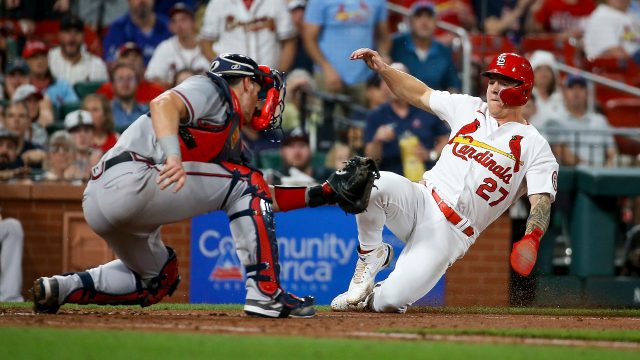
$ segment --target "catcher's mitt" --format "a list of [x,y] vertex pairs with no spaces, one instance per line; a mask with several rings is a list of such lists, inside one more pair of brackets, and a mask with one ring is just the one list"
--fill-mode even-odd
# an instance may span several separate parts
[[373,159],[366,157],[354,156],[347,162],[344,169],[336,171],[328,178],[327,182],[335,194],[337,204],[345,211],[349,213],[356,214],[360,213],[366,210],[375,179],[380,179],[380,174],[377,165]]

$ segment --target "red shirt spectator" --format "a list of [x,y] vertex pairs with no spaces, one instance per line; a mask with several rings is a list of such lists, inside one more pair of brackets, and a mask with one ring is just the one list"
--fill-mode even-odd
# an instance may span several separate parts
[[[140,103],[149,103],[153,99],[165,91],[166,90],[156,83],[145,81],[147,80],[141,80],[135,95],[135,100]],[[97,91],[97,93],[105,95],[109,100],[113,100],[113,87],[111,82],[103,84]]]
[[568,33],[572,35],[580,35],[583,31],[584,27],[584,23],[589,15],[595,10],[596,4],[594,0],[545,0],[534,15],[534,29],[540,31],[559,33]]
[[[145,67],[142,50],[138,45],[132,42],[127,42],[121,46],[118,52],[118,62],[128,64],[135,70],[138,80],[138,88],[135,95],[135,100],[139,103],[148,103],[153,99],[165,91],[163,87],[157,83],[148,81],[144,79]],[[106,96],[109,100],[113,100],[113,94],[112,82],[109,82],[102,85],[96,92]]]

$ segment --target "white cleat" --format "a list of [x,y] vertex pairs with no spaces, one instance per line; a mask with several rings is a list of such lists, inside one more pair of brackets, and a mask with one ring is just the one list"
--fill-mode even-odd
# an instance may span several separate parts
[[380,270],[389,266],[393,258],[393,249],[390,244],[382,243],[378,248],[365,254],[358,254],[359,258],[357,262],[355,271],[346,294],[346,302],[352,305],[356,305],[364,300],[373,290],[376,275]]
[[[368,304],[369,297],[368,296],[362,301],[354,305],[347,302],[347,291],[337,296],[332,300],[331,305],[331,310],[338,312],[360,312],[373,311]],[[371,296],[372,294],[368,295]]]

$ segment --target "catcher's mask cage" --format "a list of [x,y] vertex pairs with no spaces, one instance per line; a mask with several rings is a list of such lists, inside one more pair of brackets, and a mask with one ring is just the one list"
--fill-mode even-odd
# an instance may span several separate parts
[[[263,105],[255,111],[250,121],[251,127],[257,131],[276,132],[282,132],[281,128],[283,112],[285,107],[286,81],[283,73],[266,65],[259,65],[252,59],[246,56],[239,54],[221,54],[213,60],[210,66],[209,71],[227,80],[235,78],[249,77],[260,86],[260,91],[258,95],[259,100]],[[269,139],[272,141],[278,141],[283,137],[279,135],[279,138]]]

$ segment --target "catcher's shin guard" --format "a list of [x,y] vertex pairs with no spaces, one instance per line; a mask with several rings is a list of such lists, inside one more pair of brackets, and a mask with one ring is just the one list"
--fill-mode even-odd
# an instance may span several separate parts
[[230,222],[245,216],[250,217],[255,229],[256,239],[256,257],[257,263],[245,266],[247,278],[255,281],[260,292],[270,297],[276,296],[280,288],[279,279],[279,267],[278,250],[273,213],[271,206],[272,201],[268,186],[260,172],[243,165],[226,162],[222,165],[235,175],[247,181],[249,185],[243,195],[252,195],[248,209],[229,215]]
[[137,304],[143,307],[149,306],[159,302],[163,298],[168,295],[171,296],[179,284],[181,280],[178,269],[177,256],[172,248],[167,247],[170,256],[160,271],[159,275],[153,278],[144,286],[136,273],[136,291],[125,294],[110,294],[97,291],[92,278],[88,272],[81,272],[75,273],[80,277],[83,287],[70,293],[65,299],[64,303],[109,305],[132,305]]

